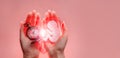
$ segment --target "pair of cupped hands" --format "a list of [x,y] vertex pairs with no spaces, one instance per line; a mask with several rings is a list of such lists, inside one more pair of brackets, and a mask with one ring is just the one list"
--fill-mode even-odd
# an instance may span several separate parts
[[[30,12],[27,16],[26,20],[23,22],[21,22],[20,33],[20,42],[23,53],[23,58],[39,58],[40,52],[38,48],[40,47],[36,45],[38,45],[38,44],[37,40],[36,42],[31,40],[26,36],[25,31],[26,26],[24,25],[27,23],[29,23],[34,26],[38,25],[40,20],[41,20],[40,17],[39,12],[38,14],[35,10],[31,12]],[[64,54],[64,50],[66,45],[68,36],[67,37],[67,32],[65,26],[62,26],[64,30],[63,35],[61,36],[59,41],[55,42],[55,43],[53,46],[52,44],[48,42],[49,43],[43,43],[45,44],[45,48],[47,51],[49,58],[65,58]],[[46,14],[47,18],[49,18],[55,15],[55,12],[53,11],[51,11]]]

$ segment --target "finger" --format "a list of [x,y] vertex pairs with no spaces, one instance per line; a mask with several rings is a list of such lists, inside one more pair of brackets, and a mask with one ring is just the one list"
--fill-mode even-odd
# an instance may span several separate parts
[[63,36],[66,31],[67,33],[66,27],[64,22],[62,22],[61,26]]
[[35,26],[36,22],[36,11],[34,9],[32,13],[31,24],[33,26]]
[[48,42],[43,43],[45,44],[45,47],[48,52],[50,52],[55,49],[53,45],[50,43]]
[[30,12],[27,16],[26,21],[24,22],[28,23],[31,23],[32,13]]
[[50,10],[48,10],[48,17],[50,18],[52,15],[52,11]]
[[21,23],[20,32],[20,36],[21,40],[22,38],[26,38],[24,31],[24,27],[23,23]]
[[21,24],[20,31],[20,42],[23,48],[28,47],[30,45],[31,41],[26,37],[24,32],[24,28],[23,24]]
[[48,12],[46,14],[46,19],[45,20],[47,24],[49,21],[55,21],[57,24],[58,22],[57,27],[59,27],[59,20],[57,16],[56,15],[55,11],[48,10]]
[[39,43],[38,41],[32,41],[30,46],[34,48],[39,49],[40,48]]
[[68,40],[68,38],[67,33],[64,33],[63,38],[62,36],[56,44],[56,49],[63,51],[64,51],[64,49]]
[[49,50],[50,46],[50,43],[46,42],[45,44],[44,42],[46,50]]
[[50,19],[51,14],[51,10],[47,10],[49,11],[45,13],[45,19],[44,20],[46,24]]
[[57,19],[58,19],[56,15],[56,12],[55,11],[51,11],[51,17]]
[[67,41],[66,37],[65,39],[62,39],[57,43],[56,48],[57,50],[64,51]]
[[63,20],[60,25],[61,25],[61,29],[63,34],[62,38],[63,37],[66,35],[68,35],[67,30],[67,26],[66,28],[65,24]]
[[48,14],[48,18],[49,16],[50,20],[56,20],[54,21],[58,22],[57,19],[58,19],[56,15],[56,12],[54,11],[50,11],[49,9]]
[[36,25],[37,27],[40,23],[40,15],[41,14],[37,13],[36,18]]
[[56,16],[54,11],[48,10],[48,12],[46,12],[46,19],[49,20],[56,20],[55,16],[56,18]]
[[44,49],[47,47],[45,46],[44,42],[41,42],[40,45],[41,48],[39,50],[44,53],[48,50]]

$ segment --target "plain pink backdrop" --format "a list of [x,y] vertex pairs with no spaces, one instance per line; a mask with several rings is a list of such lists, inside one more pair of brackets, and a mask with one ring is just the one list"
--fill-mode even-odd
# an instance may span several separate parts
[[[62,20],[64,20],[68,28],[69,34],[69,39],[65,50],[65,54],[66,58],[120,58],[120,0],[0,0],[0,58],[22,58],[22,52],[19,41],[19,35],[20,21],[23,21],[26,17],[28,13],[29,12],[35,9],[38,12],[40,12],[42,19],[44,16],[44,14],[48,9],[55,10],[57,14],[61,19]],[[47,58],[47,56],[43,54],[43,55],[40,56],[43,57]]]

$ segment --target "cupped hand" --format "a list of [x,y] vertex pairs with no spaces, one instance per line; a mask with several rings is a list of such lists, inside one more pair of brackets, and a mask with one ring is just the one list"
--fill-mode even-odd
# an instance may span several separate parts
[[21,23],[20,32],[20,40],[21,46],[23,53],[23,57],[26,58],[38,58],[39,54],[39,49],[38,51],[39,47],[38,45],[39,45],[37,41],[30,40],[26,35],[27,28],[30,26],[28,25],[35,26],[39,24],[39,18],[40,20],[39,15],[39,14],[34,11],[32,12],[30,12],[27,17],[25,22],[23,23]]
[[[61,32],[62,30],[62,34],[57,42],[54,43],[56,44],[52,44],[48,42],[45,42],[46,49],[48,52],[49,57],[52,58],[65,58],[64,54],[64,50],[68,39],[68,34],[67,33],[66,26],[65,26],[63,21],[62,23],[61,21],[60,26],[62,28]],[[50,14],[52,15],[50,16],[46,16],[50,18],[53,14],[54,17],[55,13],[53,12],[51,13],[47,13]]]

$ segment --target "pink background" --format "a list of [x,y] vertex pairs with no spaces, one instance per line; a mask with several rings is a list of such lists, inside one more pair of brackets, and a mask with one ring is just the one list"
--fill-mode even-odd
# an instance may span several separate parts
[[[58,16],[62,18],[61,19],[65,21],[68,28],[69,34],[69,39],[65,50],[65,54],[66,58],[120,58],[120,0],[10,0],[0,0],[0,58],[22,58],[22,53],[19,41],[19,35],[20,21],[23,21],[26,17],[27,13],[35,9],[36,10],[41,13],[42,18],[44,17],[44,13],[49,9],[55,10],[56,11]],[[41,55],[41,57],[43,57],[47,58],[47,56]]]

